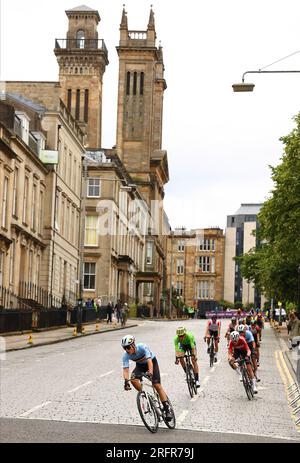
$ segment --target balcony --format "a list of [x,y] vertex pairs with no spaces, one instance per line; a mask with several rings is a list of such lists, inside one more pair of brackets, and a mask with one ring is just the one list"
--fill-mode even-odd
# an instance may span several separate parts
[[56,39],[55,42],[55,49],[58,50],[101,50],[107,54],[107,49],[105,43],[103,39]]

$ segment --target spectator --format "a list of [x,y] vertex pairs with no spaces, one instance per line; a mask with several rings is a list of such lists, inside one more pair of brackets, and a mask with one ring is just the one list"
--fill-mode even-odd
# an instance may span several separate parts
[[[293,310],[289,315],[289,322],[287,323],[288,335],[290,341],[293,345],[292,339],[293,340],[294,337],[299,336],[300,336],[300,321],[297,317],[296,313]],[[290,349],[292,348],[291,346]]]
[[107,317],[107,323],[112,323],[112,318],[113,308],[111,302],[112,301],[109,301],[106,309]]
[[115,306],[115,310],[117,321],[117,323],[121,322],[121,313],[122,305],[120,300],[119,298]]
[[130,309],[129,308],[127,303],[124,303],[121,310],[121,322],[122,326],[125,326],[126,324]]
[[89,299],[86,301],[86,308],[90,309],[93,308],[93,304],[91,298],[87,298]]

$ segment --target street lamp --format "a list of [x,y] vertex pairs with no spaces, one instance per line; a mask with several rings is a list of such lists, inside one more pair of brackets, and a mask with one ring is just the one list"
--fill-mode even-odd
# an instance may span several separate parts
[[245,83],[244,80],[244,76],[247,74],[254,73],[258,74],[267,73],[299,73],[300,71],[300,70],[279,70],[269,71],[259,70],[257,71],[246,71],[242,76],[242,81],[241,83],[237,83],[232,85],[234,93],[235,92],[249,92],[253,91],[255,85],[251,83]]

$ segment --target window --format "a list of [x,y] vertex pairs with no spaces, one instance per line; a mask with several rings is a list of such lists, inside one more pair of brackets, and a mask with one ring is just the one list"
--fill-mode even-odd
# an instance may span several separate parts
[[42,190],[40,192],[40,201],[39,218],[39,225],[38,230],[40,235],[42,235],[43,229],[43,210],[44,198],[44,194]]
[[144,72],[141,72],[140,79],[140,95],[143,95],[144,85]]
[[148,265],[152,264],[153,256],[153,243],[152,241],[148,241],[147,243],[146,254],[146,264],[148,264]]
[[127,72],[126,85],[126,95],[130,95],[130,72]]
[[6,228],[7,222],[7,211],[8,193],[8,177],[5,176],[4,179],[3,190],[2,209],[2,215],[1,224],[3,228]]
[[176,284],[176,289],[177,295],[182,296],[183,294],[183,282],[179,281],[177,281]]
[[137,72],[134,72],[133,81],[133,95],[136,95],[137,87]]
[[84,122],[88,123],[88,111],[89,95],[89,90],[87,89],[85,90],[84,99]]
[[84,263],[84,290],[95,290],[95,285],[96,267],[96,263]]
[[13,195],[13,210],[12,212],[15,217],[18,218],[18,183],[19,171],[18,167],[15,167],[14,176]]
[[65,199],[63,196],[61,206],[61,214],[60,227],[61,235],[64,236],[65,222]]
[[214,291],[214,281],[204,280],[197,282],[196,293],[196,298],[199,299],[214,299],[215,294]]
[[90,178],[88,180],[87,192],[87,196],[90,197],[100,197],[100,179]]
[[184,252],[185,247],[185,243],[184,240],[179,240],[178,243],[178,252]]
[[215,258],[210,256],[200,256],[198,259],[198,271],[215,273]]
[[80,89],[77,89],[76,94],[76,104],[75,115],[75,119],[78,120],[80,119]]
[[29,252],[29,257],[28,274],[28,281],[31,282],[32,282],[33,270],[33,252],[31,249]]
[[9,279],[9,284],[12,285],[13,285],[14,281],[14,270],[15,252],[15,240],[12,240],[12,242],[10,248],[10,262]]
[[184,259],[182,258],[178,258],[176,261],[176,266],[177,274],[179,275],[184,273]]
[[31,228],[34,232],[36,229],[36,208],[37,192],[37,186],[35,183],[33,186],[32,195],[31,214]]
[[200,239],[199,244],[199,250],[203,251],[214,251],[215,249],[215,240],[213,239]]
[[85,223],[85,246],[96,246],[98,245],[97,238],[97,228],[98,216],[86,216]]
[[72,106],[72,89],[68,89],[67,96],[67,108],[69,112],[71,112]]
[[23,215],[22,220],[25,225],[27,222],[27,209],[28,195],[29,183],[29,179],[26,175],[25,177],[24,190],[23,208]]
[[84,48],[85,38],[85,34],[84,30],[78,30],[76,36],[76,47],[81,49]]

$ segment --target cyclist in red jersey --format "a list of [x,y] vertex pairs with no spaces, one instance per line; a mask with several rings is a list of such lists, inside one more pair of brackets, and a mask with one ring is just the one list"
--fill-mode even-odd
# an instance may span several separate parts
[[228,351],[228,361],[230,366],[236,371],[238,375],[242,375],[235,361],[240,357],[245,359],[246,365],[250,379],[252,380],[253,391],[256,395],[257,391],[256,382],[251,364],[250,358],[251,354],[251,351],[244,337],[239,335],[238,331],[233,331],[230,335],[231,340],[230,341]]

